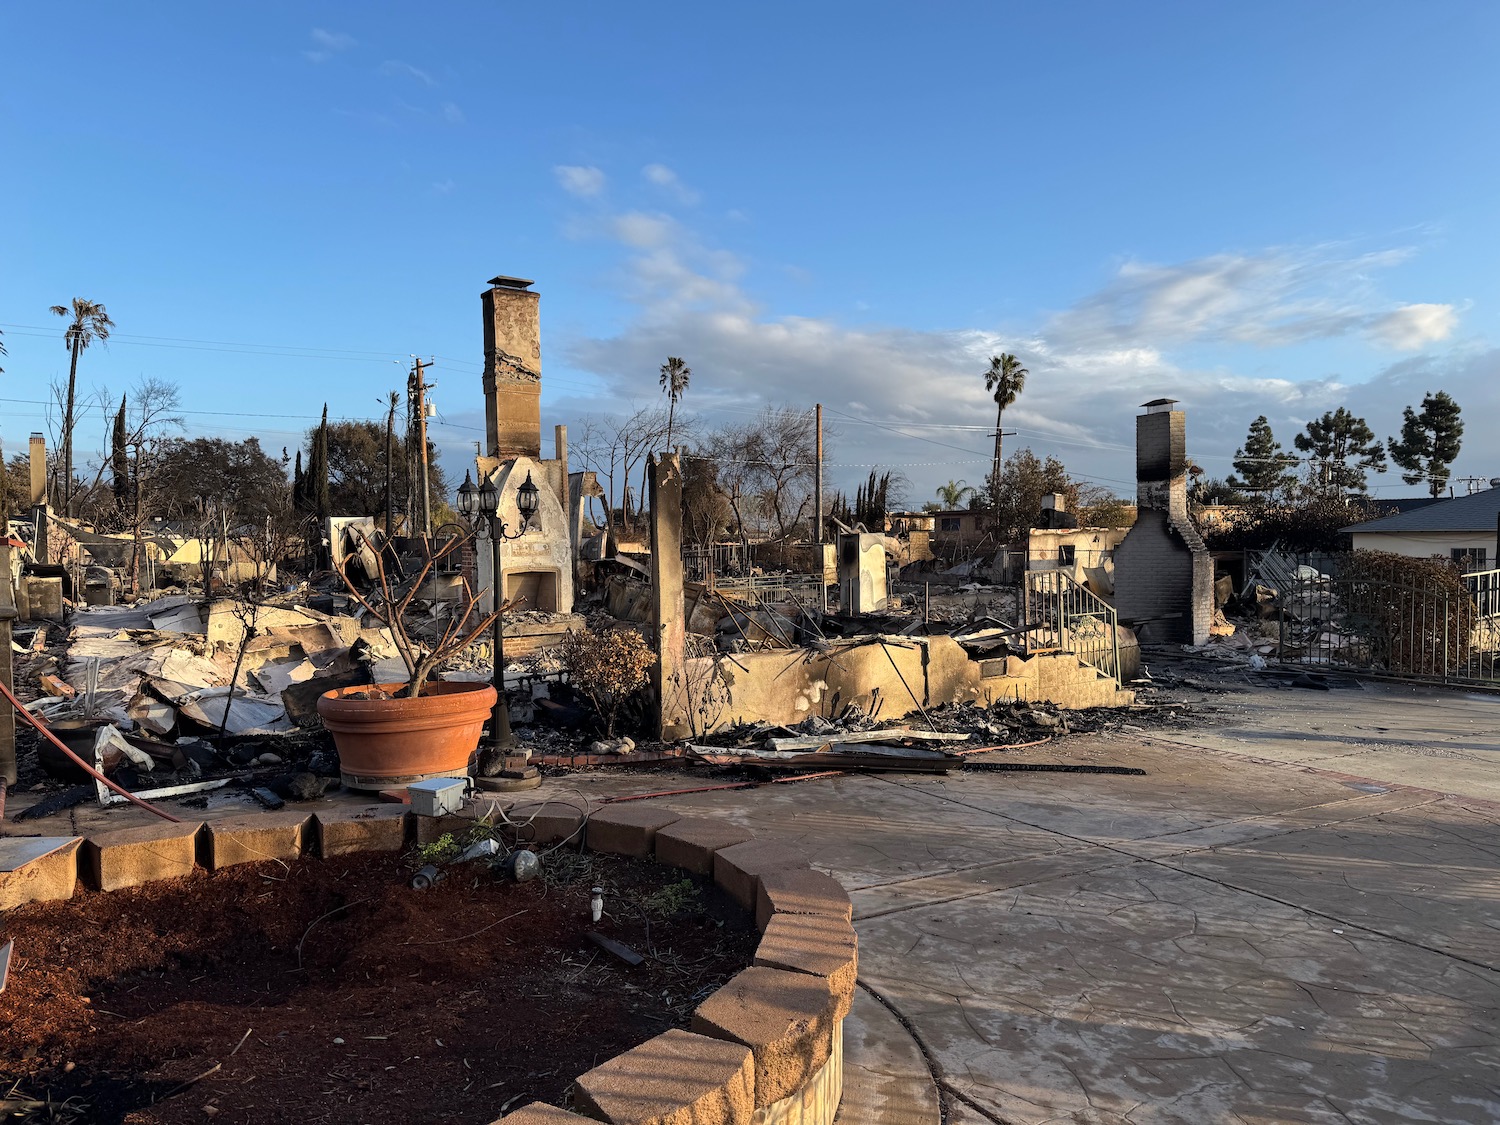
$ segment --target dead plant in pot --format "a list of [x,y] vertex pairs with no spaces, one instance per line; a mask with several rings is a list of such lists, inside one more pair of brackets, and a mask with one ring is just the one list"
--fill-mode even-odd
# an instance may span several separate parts
[[386,626],[408,673],[408,682],[335,689],[320,697],[317,709],[339,752],[344,784],[352,788],[381,788],[427,778],[464,775],[496,700],[495,688],[488,683],[435,681],[432,674],[445,662],[484,635],[507,606],[485,614],[466,579],[460,579],[460,595],[441,634],[429,644],[412,636],[407,611],[435,568],[469,542],[468,534],[446,540],[436,551],[429,550],[421,570],[408,582],[393,584],[380,553],[361,535],[376,560],[376,582],[371,592],[361,592],[347,573],[348,560],[337,569],[353,599],[371,616]]

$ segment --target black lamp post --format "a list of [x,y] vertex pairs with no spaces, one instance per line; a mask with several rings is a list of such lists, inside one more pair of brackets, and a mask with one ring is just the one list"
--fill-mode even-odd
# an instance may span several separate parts
[[510,532],[499,512],[500,492],[488,476],[477,488],[468,473],[457,494],[459,512],[477,524],[482,536],[490,539],[492,560],[492,595],[496,615],[493,627],[493,683],[497,697],[492,715],[490,743],[481,753],[476,773],[483,778],[498,773],[505,752],[515,747],[504,684],[503,622],[500,610],[504,600],[501,543],[524,536],[538,508],[539,492],[529,473],[517,490],[516,501],[522,523],[515,532]]

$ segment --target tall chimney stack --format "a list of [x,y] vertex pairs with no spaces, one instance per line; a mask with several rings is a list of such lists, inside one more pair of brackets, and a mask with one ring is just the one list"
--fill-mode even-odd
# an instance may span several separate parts
[[483,381],[486,405],[487,455],[503,459],[519,456],[539,458],[541,449],[540,406],[541,357],[539,323],[539,293],[530,289],[532,280],[498,275],[489,282],[491,287],[481,295],[484,324],[485,363]]
[[1207,642],[1213,618],[1213,561],[1191,519],[1187,499],[1188,462],[1185,435],[1185,413],[1174,409],[1175,401],[1163,398],[1144,404],[1146,413],[1137,416],[1137,519],[1115,551],[1115,605],[1121,623],[1135,627],[1143,640],[1201,645]]

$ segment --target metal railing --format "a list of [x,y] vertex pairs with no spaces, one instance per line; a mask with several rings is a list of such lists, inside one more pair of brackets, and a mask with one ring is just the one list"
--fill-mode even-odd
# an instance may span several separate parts
[[1113,607],[1077,581],[1065,570],[1026,571],[1023,584],[1025,639],[1028,653],[1071,652],[1081,661],[1120,682],[1120,664],[1116,613]]
[[741,543],[716,543],[708,546],[684,546],[682,552],[685,579],[690,581],[707,582],[711,575],[720,580],[721,576],[742,575],[749,571],[749,559]]
[[822,584],[818,576],[789,574],[774,574],[741,578],[714,576],[710,585],[712,590],[734,600],[761,603],[796,600],[808,604],[820,604]]
[[1378,578],[1354,574],[1302,576],[1287,588],[1281,601],[1278,655],[1281,662],[1384,674],[1409,679],[1500,687],[1500,569],[1459,574],[1457,583],[1437,578]]

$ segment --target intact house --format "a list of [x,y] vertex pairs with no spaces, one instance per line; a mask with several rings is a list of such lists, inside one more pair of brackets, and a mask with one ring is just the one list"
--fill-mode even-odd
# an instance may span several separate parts
[[1500,485],[1471,495],[1441,500],[1380,518],[1345,527],[1341,530],[1350,536],[1355,550],[1374,550],[1420,558],[1440,557],[1451,561],[1465,572],[1489,569],[1500,565],[1497,555],[1497,539],[1500,535]]

